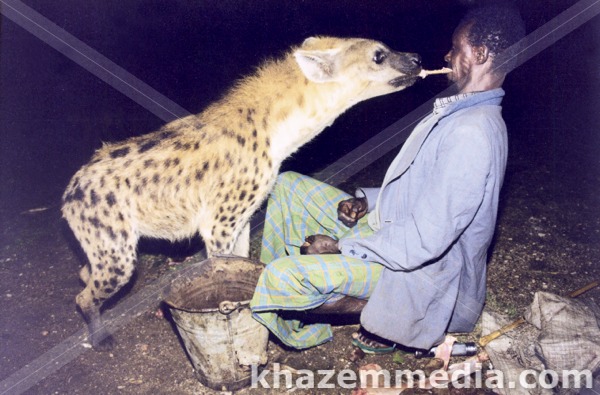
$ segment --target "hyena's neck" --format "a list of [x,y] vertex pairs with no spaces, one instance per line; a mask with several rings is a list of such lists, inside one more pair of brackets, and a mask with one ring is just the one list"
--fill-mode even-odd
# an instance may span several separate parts
[[[241,125],[251,118],[253,122],[251,126],[257,133],[270,141],[269,153],[275,167],[304,144],[312,139],[328,126],[342,113],[357,102],[354,98],[358,96],[356,92],[348,92],[344,84],[328,83],[315,83],[310,81],[303,75],[292,56],[290,55],[283,60],[259,71],[257,75],[241,81],[221,102],[222,111],[227,108],[230,120]],[[232,116],[239,119],[233,121]]]

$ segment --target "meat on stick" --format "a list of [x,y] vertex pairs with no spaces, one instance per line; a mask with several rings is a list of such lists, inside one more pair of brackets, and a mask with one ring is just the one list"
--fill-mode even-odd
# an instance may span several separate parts
[[421,71],[418,76],[422,78],[424,78],[428,76],[428,75],[443,74],[447,74],[453,71],[449,68],[445,67],[440,69],[434,70],[421,70]]

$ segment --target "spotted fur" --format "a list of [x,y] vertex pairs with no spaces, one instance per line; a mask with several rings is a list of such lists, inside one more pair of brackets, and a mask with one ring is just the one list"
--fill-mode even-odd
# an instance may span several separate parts
[[136,247],[140,237],[160,238],[174,241],[200,234],[210,255],[234,253],[246,257],[248,253],[248,220],[270,191],[282,161],[333,122],[336,117],[353,105],[368,98],[400,90],[413,84],[420,69],[417,55],[394,52],[383,44],[372,40],[320,37],[308,39],[280,59],[266,62],[255,74],[241,80],[221,99],[200,113],[171,122],[154,133],[103,146],[73,177],[63,196],[63,214],[90,261],[79,274],[86,287],[77,297],[77,303],[88,322],[93,346],[97,349],[110,348],[112,340],[101,324],[100,309],[103,303],[130,280],[136,261]]

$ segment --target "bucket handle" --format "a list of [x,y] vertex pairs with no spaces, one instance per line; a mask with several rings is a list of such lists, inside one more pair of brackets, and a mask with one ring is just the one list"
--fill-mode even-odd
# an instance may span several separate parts
[[244,302],[242,302],[222,301],[221,303],[220,301],[218,308],[220,313],[226,315],[227,315],[238,309],[244,305]]

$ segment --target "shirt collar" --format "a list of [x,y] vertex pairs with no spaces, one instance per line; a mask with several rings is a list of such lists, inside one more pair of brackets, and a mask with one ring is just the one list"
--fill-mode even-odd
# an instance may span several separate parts
[[489,105],[500,105],[500,104],[505,93],[502,87],[486,91],[464,93],[446,97],[435,99],[433,113],[435,115],[448,115],[463,108],[486,104]]

